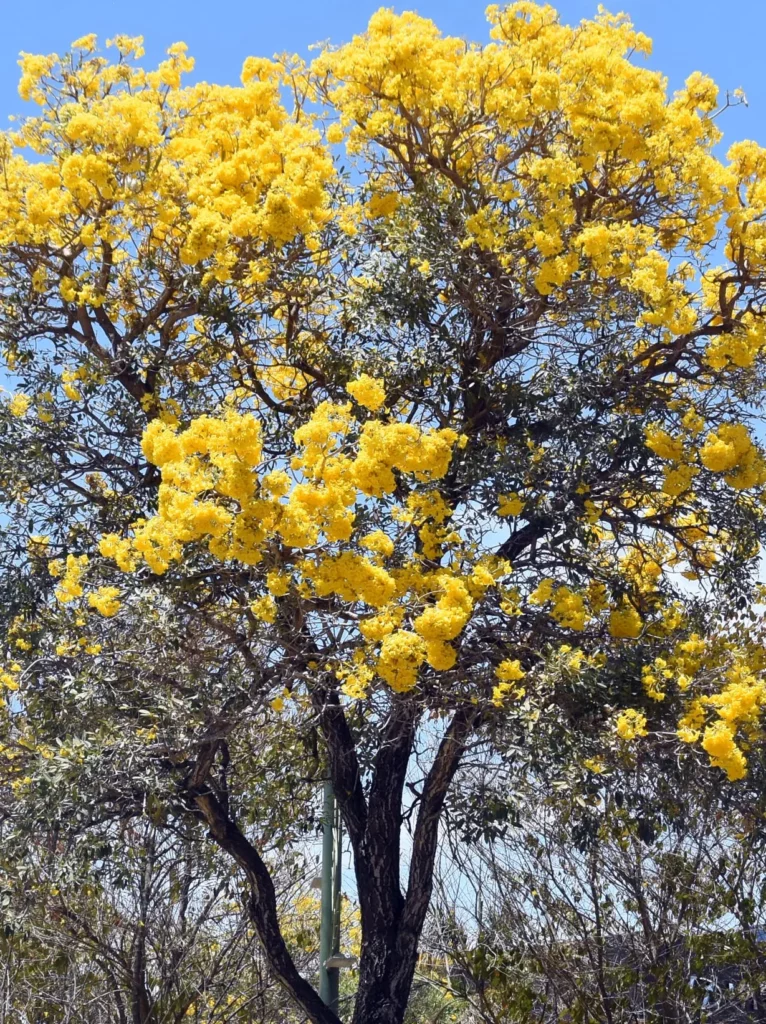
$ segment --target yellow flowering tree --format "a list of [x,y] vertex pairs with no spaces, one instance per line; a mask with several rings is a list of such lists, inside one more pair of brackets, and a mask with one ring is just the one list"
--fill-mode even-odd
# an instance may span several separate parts
[[[488,9],[490,41],[483,46],[444,36],[430,20],[381,9],[348,45],[326,48],[312,61],[247,59],[239,87],[182,84],[194,64],[180,43],[154,71],[140,68],[141,39],[115,38],[112,59],[100,55],[93,36],[78,40],[65,57],[22,55],[21,96],[40,108],[0,138],[0,332],[10,385],[2,404],[5,631],[3,777],[32,816],[54,792],[72,828],[96,827],[69,807],[104,806],[114,814],[197,819],[244,873],[247,909],[275,975],[314,1024],[338,1021],[294,964],[280,923],[267,849],[297,842],[319,778],[330,775],[352,849],[360,906],[361,946],[354,1024],[398,1024],[404,1017],[430,895],[439,834],[467,751],[479,743],[525,770],[518,737],[540,737],[537,757],[553,766],[587,747],[591,773],[655,747],[697,758],[720,784],[742,778],[758,757],[765,684],[757,571],[764,526],[766,463],[757,432],[766,339],[766,157],[754,143],[738,143],[720,160],[718,114],[733,102],[698,72],[671,98],[662,76],[641,65],[650,44],[624,17],[605,14],[570,29],[551,8],[525,1]],[[406,875],[400,865],[404,822],[413,822]],[[268,736],[271,755],[253,754]]]

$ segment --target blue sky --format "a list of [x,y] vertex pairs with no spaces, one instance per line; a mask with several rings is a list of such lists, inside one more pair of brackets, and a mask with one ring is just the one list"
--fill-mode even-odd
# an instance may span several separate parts
[[[58,0],[0,0],[3,30],[0,42],[0,126],[9,114],[22,112],[22,105],[16,93],[18,51],[61,52],[78,36],[95,30],[103,39],[118,32],[145,35],[148,61],[157,61],[168,44],[183,39],[197,60],[195,76],[212,81],[236,82],[245,55],[266,55],[285,50],[304,52],[309,44],[324,39],[343,41],[364,28],[370,13],[382,5],[372,0],[208,0],[73,0],[66,4]],[[626,7],[638,27],[654,39],[655,49],[650,64],[668,74],[673,89],[693,70],[709,73],[723,89],[744,88],[750,107],[728,112],[723,123],[726,139],[753,138],[766,146],[766,76],[763,72],[763,40],[766,36],[766,1],[756,0],[627,0]],[[482,41],[486,39],[485,0],[421,0],[417,3],[395,5],[397,10],[412,8],[437,21],[443,31]],[[562,0],[556,5],[565,20],[571,23],[596,13],[597,0]],[[620,10],[622,5],[607,3],[608,10]]]

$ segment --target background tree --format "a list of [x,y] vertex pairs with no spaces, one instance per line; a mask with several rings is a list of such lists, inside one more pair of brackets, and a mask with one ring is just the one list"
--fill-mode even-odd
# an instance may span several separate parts
[[638,765],[620,755],[604,772],[572,771],[569,788],[526,783],[514,792],[515,821],[490,838],[465,846],[457,837],[440,863],[433,914],[424,938],[428,982],[460,1003],[459,1020],[484,1022],[573,1019],[612,1022],[636,1020],[760,1019],[766,983],[763,947],[765,905],[761,787],[724,787],[717,794],[702,786],[689,762],[657,780],[642,757]]
[[[650,44],[623,18],[604,14],[572,30],[550,8],[524,2],[489,9],[491,43],[481,47],[443,36],[427,19],[379,11],[364,34],[313,61],[247,59],[240,88],[180,84],[193,63],[178,43],[156,71],[140,70],[141,40],[117,37],[115,62],[97,56],[93,36],[75,42],[70,56],[23,57],[21,92],[41,109],[4,138],[0,187],[0,331],[16,391],[2,407],[3,587],[7,648],[3,762],[9,813],[19,834],[47,819],[63,836],[87,835],[104,820],[147,817],[163,830],[200,825],[243,874],[246,907],[272,972],[308,1019],[336,1023],[290,954],[274,888],[275,853],[306,840],[319,779],[331,777],[353,853],[362,934],[354,1024],[399,1024],[405,1013],[430,899],[440,824],[472,751],[493,751],[521,773],[547,765],[549,779],[584,752],[597,768],[612,748],[652,735],[651,749],[704,764],[716,783],[745,777],[764,697],[757,575],[766,467],[756,434],[763,356],[763,152],[751,142],[734,145],[725,164],[715,156],[717,88],[698,72],[669,100],[662,77],[638,64]],[[466,801],[462,811],[486,823],[481,800]],[[340,143],[357,166],[351,178],[341,171]]]
[[[72,842],[61,841],[61,832],[24,838],[27,853],[22,856],[15,847],[20,837],[7,834],[4,861],[2,1019],[9,1021],[75,1021],[87,1024],[170,1024],[191,1020],[208,1024],[269,1022],[294,1019],[290,1002],[271,977],[248,916],[243,913],[235,867],[200,837],[158,828],[148,819],[132,818],[81,834]],[[318,972],[318,909],[306,882],[306,866],[297,854],[274,871],[281,919],[291,955],[309,977]]]

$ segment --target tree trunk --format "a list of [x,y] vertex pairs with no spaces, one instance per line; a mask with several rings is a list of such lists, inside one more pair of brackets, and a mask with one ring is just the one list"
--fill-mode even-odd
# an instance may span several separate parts
[[[415,830],[406,896],[400,889],[400,840],[403,818],[402,797],[420,713],[414,702],[394,701],[375,756],[368,797],[364,791],[354,742],[336,693],[327,690],[313,695],[327,744],[331,779],[352,846],[361,916],[362,936],[358,989],[352,1024],[403,1024],[417,961],[418,945],[431,897],[439,826],[446,796],[478,718],[475,707],[457,709],[442,739],[424,783]],[[248,911],[273,974],[312,1024],[341,1024],[337,1015],[322,1002],[316,990],[299,974],[281,934],[274,888],[267,866],[205,780],[216,753],[211,749],[201,759],[187,795],[198,816],[206,822],[212,838],[244,869],[250,892]]]
[[[424,785],[415,832],[406,898],[402,898],[399,886],[399,837],[401,826],[401,789],[398,794],[395,816],[390,805],[387,820],[393,826],[395,821],[396,840],[387,849],[365,839],[360,848],[360,860],[366,861],[367,878],[372,887],[390,891],[390,850],[394,849],[397,899],[389,902],[389,912],[380,897],[373,899],[360,888],[363,940],[360,962],[360,972],[353,1024],[401,1024],[405,1016],[417,962],[419,941],[431,898],[439,825],[446,796],[466,747],[467,739],[476,723],[477,713],[473,709],[456,712],[442,740]],[[388,786],[381,776],[381,782],[391,803],[392,778],[388,778]],[[374,784],[370,796],[370,819],[374,803]],[[368,905],[365,919],[364,901]]]

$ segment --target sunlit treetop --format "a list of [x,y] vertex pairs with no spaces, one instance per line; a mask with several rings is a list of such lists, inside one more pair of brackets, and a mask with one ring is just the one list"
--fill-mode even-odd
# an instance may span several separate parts
[[[195,66],[182,43],[174,45],[156,71],[144,71],[134,63],[143,53],[140,39],[118,37],[110,42],[117,60],[95,55],[95,37],[78,40],[67,57],[22,55],[20,94],[40,105],[40,115],[26,118],[3,139],[3,187],[0,191],[0,245],[16,247],[22,281],[47,307],[47,314],[66,320],[69,311],[88,307],[102,328],[107,319],[137,334],[147,326],[147,317],[174,299],[182,278],[194,275],[197,289],[209,282],[236,279],[244,287],[261,281],[269,271],[261,262],[268,247],[287,243],[301,236],[311,247],[329,216],[326,188],[334,173],[331,159],[309,119],[291,116],[281,103],[278,70],[266,61],[249,59],[242,73],[242,86],[182,85],[182,76]],[[86,340],[97,343],[85,328]]]

